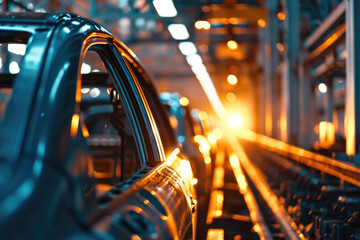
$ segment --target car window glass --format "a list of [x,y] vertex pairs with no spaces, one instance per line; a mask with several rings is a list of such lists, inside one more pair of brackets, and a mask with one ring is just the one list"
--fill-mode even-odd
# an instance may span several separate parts
[[0,126],[4,119],[7,107],[10,100],[12,96],[12,84],[15,77],[20,71],[21,61],[25,53],[27,44],[23,43],[14,43],[10,42],[8,43],[4,43],[0,44],[0,51],[1,55],[0,60]]
[[85,137],[91,153],[94,165],[94,175],[97,181],[97,189],[99,193],[114,184],[128,178],[141,169],[141,163],[133,129],[126,112],[122,103],[122,97],[117,92],[113,83],[113,79],[106,66],[100,56],[102,51],[89,49],[82,64],[82,78],[81,101],[80,107],[81,109],[81,123],[83,135]]

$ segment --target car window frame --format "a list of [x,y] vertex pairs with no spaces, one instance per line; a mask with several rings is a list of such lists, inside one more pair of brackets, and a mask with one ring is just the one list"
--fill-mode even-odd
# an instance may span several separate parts
[[[159,162],[158,149],[154,149],[154,142],[157,142],[156,139],[152,139],[152,134],[148,131],[153,129],[149,121],[144,101],[146,102],[143,97],[138,88],[138,84],[132,76],[120,54],[114,45],[112,36],[102,33],[92,33],[83,42],[83,47],[81,54],[79,68],[79,75],[76,94],[81,96],[81,74],[80,72],[81,64],[84,60],[85,55],[90,48],[96,48],[103,53],[99,55],[106,66],[109,75],[111,74],[114,85],[115,88],[122,97],[125,110],[134,133],[141,163],[141,169],[150,166],[154,166]],[[141,115],[141,119],[137,117]]]

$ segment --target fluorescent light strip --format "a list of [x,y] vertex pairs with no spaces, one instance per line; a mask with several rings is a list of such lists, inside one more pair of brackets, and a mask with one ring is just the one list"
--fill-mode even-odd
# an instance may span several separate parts
[[153,0],[153,4],[159,16],[164,17],[174,17],[177,15],[177,11],[172,1],[173,0]]
[[180,50],[182,54],[186,56],[193,55],[197,53],[196,47],[195,47],[194,43],[190,42],[180,42],[178,45]]
[[202,64],[202,59],[198,54],[194,54],[194,55],[187,56],[186,59],[187,61],[190,66],[194,66]]
[[175,40],[184,40],[189,38],[189,34],[185,26],[186,25],[180,24],[170,24],[168,27],[168,29],[170,33]]

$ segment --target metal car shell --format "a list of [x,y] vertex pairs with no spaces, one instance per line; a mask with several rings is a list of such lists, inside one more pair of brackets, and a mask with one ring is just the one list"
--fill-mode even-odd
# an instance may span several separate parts
[[[33,238],[37,239],[72,238],[83,237],[105,239],[120,238],[125,239],[134,237],[158,239],[193,239],[193,213],[195,193],[191,184],[192,172],[189,161],[180,157],[178,149],[174,146],[171,152],[169,144],[165,153],[163,146],[165,135],[160,136],[158,129],[161,120],[156,120],[148,103],[141,87],[151,84],[149,82],[140,84],[134,73],[124,61],[123,55],[137,63],[136,68],[143,71],[132,52],[101,26],[92,21],[70,13],[44,14],[27,14],[1,13],[0,18],[0,39],[4,39],[13,32],[29,35],[27,51],[21,64],[21,70],[13,82],[13,92],[0,133],[0,156],[3,174],[0,183],[3,189],[0,194],[0,235],[14,239]],[[97,45],[104,53],[110,71],[115,77],[114,84],[117,90],[124,96],[127,114],[131,117],[142,162],[142,170],[124,182],[120,182],[98,200],[94,193],[95,181],[91,157],[79,125],[79,111],[78,106],[81,96],[80,64],[87,49]],[[156,223],[153,228],[143,223]]]

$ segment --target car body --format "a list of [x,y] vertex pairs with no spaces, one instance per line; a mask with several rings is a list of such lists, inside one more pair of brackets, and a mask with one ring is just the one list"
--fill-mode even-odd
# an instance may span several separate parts
[[[80,239],[190,239],[194,238],[196,194],[192,183],[193,175],[189,160],[181,154],[167,118],[148,75],[132,51],[101,26],[92,21],[71,13],[40,14],[34,13],[0,13],[0,39],[4,56],[0,84],[1,113],[0,132],[0,184],[2,188],[0,195],[0,233],[2,237],[14,239],[57,239],[61,238]],[[26,44],[26,51],[15,70],[9,61],[19,57],[5,51],[11,49],[9,44]],[[95,56],[99,67],[105,70],[81,74],[85,62]],[[9,75],[8,70],[19,73]]]
[[182,105],[180,100],[181,98],[180,94],[164,92],[160,94],[160,99],[168,110],[170,121],[185,155],[188,156],[193,169],[194,175],[198,180],[197,182],[196,189],[198,197],[198,217],[197,222],[198,230],[196,236],[197,239],[204,239],[206,236],[206,217],[208,211],[212,172],[211,167],[210,145],[206,138],[203,134],[201,125],[192,116],[188,105]]

